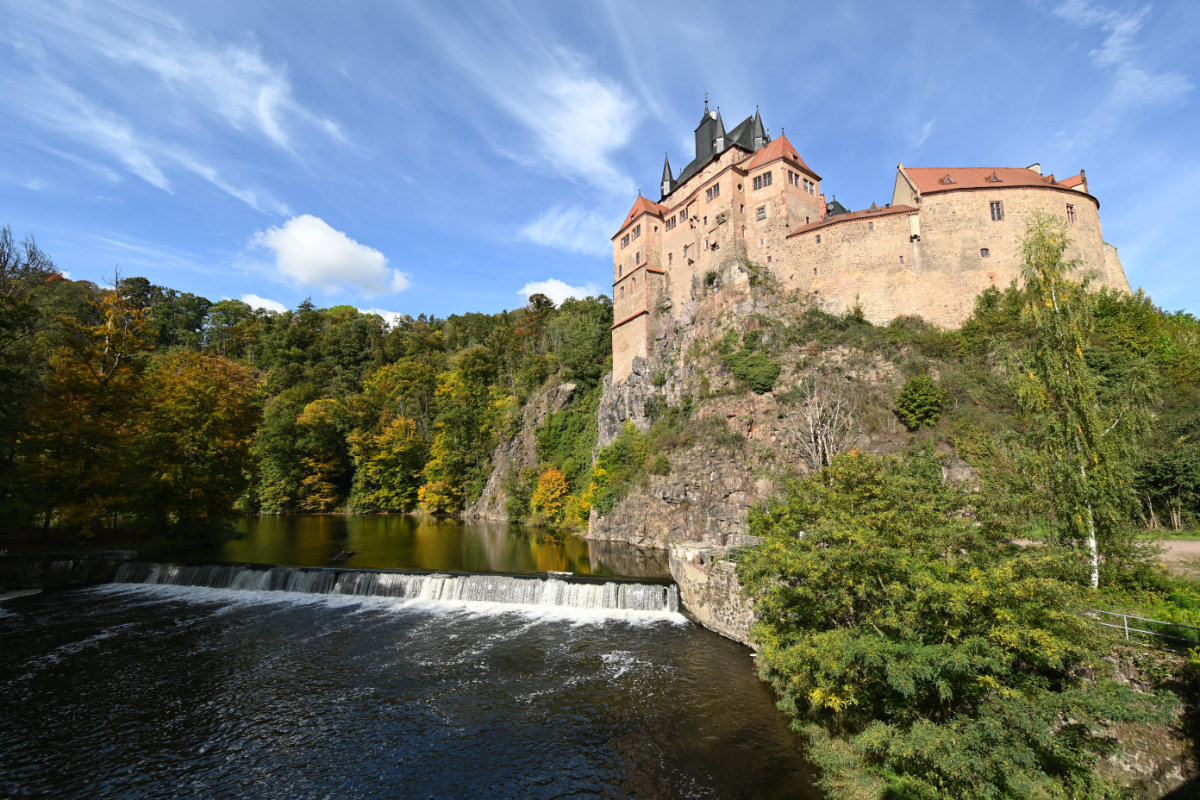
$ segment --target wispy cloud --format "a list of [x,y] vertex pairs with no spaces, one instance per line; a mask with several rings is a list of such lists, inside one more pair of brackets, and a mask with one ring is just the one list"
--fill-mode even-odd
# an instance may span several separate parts
[[[642,114],[639,104],[619,82],[595,68],[595,64],[566,47],[548,45],[514,11],[506,16],[494,13],[474,27],[455,16],[436,16],[415,5],[410,10],[438,42],[440,52],[475,84],[485,98],[525,129],[526,141],[519,143],[497,137],[490,143],[499,151],[519,161],[533,160],[549,164],[559,175],[616,194],[632,194],[635,182],[614,164],[614,155],[628,144]],[[484,14],[471,13],[471,19]]]
[[915,148],[919,147],[927,141],[933,131],[935,124],[935,119],[931,118],[922,124],[919,130],[913,132],[913,135],[909,143],[910,147]]
[[[1081,127],[1082,131],[1107,128],[1123,114],[1136,109],[1168,106],[1181,101],[1194,87],[1185,75],[1170,71],[1157,71],[1145,64],[1139,54],[1136,39],[1150,15],[1151,9],[1148,5],[1134,11],[1113,10],[1084,0],[1068,0],[1053,8],[1054,15],[1077,26],[1099,29],[1107,34],[1102,44],[1089,52],[1093,65],[1112,74],[1112,84],[1103,102]],[[1074,143],[1080,143],[1089,134],[1083,133],[1074,138]]]
[[[188,172],[262,213],[288,215],[288,206],[263,189],[238,184],[228,177],[242,166],[229,163],[229,154],[259,143],[297,157],[305,133],[344,144],[346,138],[338,123],[298,102],[285,66],[266,59],[253,41],[223,42],[200,38],[170,14],[132,0],[118,4],[70,4],[50,2],[13,6],[8,28],[0,32],[0,40],[17,58],[0,76],[0,106],[10,118],[29,123],[29,144],[96,171],[109,183],[116,181],[114,166],[167,193],[182,191],[180,177]],[[241,146],[222,146],[230,136]]]
[[292,218],[282,225],[255,233],[250,246],[274,251],[276,268],[281,276],[295,284],[318,287],[326,291],[335,292],[347,285],[356,288],[365,296],[371,297],[403,291],[411,285],[408,275],[388,267],[388,258],[379,251],[356,241],[319,218],[308,214]]
[[616,215],[577,206],[570,207],[554,206],[524,226],[518,233],[519,239],[540,245],[588,255],[604,255],[610,252],[609,243]]
[[526,299],[535,294],[544,294],[557,305],[569,298],[583,299],[590,296],[598,296],[602,293],[595,284],[589,283],[582,286],[572,286],[558,279],[547,279],[549,280],[528,283],[516,292]]

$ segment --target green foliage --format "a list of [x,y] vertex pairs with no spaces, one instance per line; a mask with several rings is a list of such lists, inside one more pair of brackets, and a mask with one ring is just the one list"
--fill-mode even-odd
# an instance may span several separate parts
[[557,466],[565,474],[573,492],[581,492],[590,481],[592,453],[598,438],[598,426],[597,413],[601,387],[597,386],[587,392],[576,392],[567,408],[547,415],[545,422],[537,430],[537,455],[540,462]]
[[[953,797],[958,798],[1108,796],[1116,791],[1095,774],[1096,759],[1113,748],[1105,727],[1110,721],[1165,719],[1166,700],[1138,695],[1102,675],[1096,627],[1081,613],[1084,599],[1072,578],[1071,559],[1056,547],[1018,548],[960,513],[969,498],[942,484],[940,464],[929,452],[898,460],[851,453],[839,456],[823,472],[789,486],[785,497],[751,514],[750,531],[766,541],[739,560],[739,577],[756,601],[760,670],[809,741],[809,753],[823,770],[822,785],[831,796]],[[1089,683],[1081,676],[1089,670],[1098,677]]]
[[644,435],[631,423],[626,421],[621,432],[613,442],[598,451],[593,469],[590,490],[592,497],[591,505],[603,514],[611,510],[617,501],[623,498],[642,475],[649,452]]
[[744,334],[742,348],[734,350],[737,335],[735,331],[730,331],[720,344],[722,361],[737,380],[745,384],[755,392],[761,394],[772,390],[781,371],[781,366],[762,351],[761,335],[759,331],[751,331]]
[[924,427],[931,427],[937,423],[940,418],[946,395],[945,391],[929,375],[919,375],[909,379],[904,383],[895,400],[896,412],[902,423],[911,431]]
[[1061,256],[1069,243],[1064,224],[1055,218],[1035,214],[1023,241],[1023,275],[1027,291],[1021,318],[1030,332],[1030,343],[1013,364],[1015,390],[1022,407],[1035,425],[1034,437],[1039,455],[1038,478],[1053,498],[1060,535],[1065,542],[1087,545],[1091,560],[1091,585],[1099,585],[1101,553],[1109,564],[1129,549],[1131,534],[1129,520],[1134,507],[1132,467],[1140,437],[1148,425],[1148,411],[1158,380],[1150,364],[1144,360],[1130,366],[1117,389],[1106,387],[1089,366],[1085,351],[1090,344],[1098,295],[1088,292],[1086,282],[1073,282],[1068,276],[1076,265]]
[[[115,528],[204,527],[233,509],[280,513],[341,509],[404,511],[419,503],[438,513],[454,513],[481,493],[496,443],[517,433],[521,401],[548,380],[575,382],[579,401],[550,425],[546,445],[581,497],[590,484],[597,389],[610,364],[611,301],[604,297],[565,301],[558,309],[544,296],[533,296],[525,308],[493,314],[403,318],[391,323],[346,305],[319,310],[307,299],[294,310],[278,313],[256,310],[236,299],[216,302],[156,285],[141,277],[115,278],[115,291],[64,279],[31,240],[15,245],[7,228],[0,230],[0,454],[0,506],[9,530],[42,529],[74,536]],[[587,514],[582,500],[572,510]]]

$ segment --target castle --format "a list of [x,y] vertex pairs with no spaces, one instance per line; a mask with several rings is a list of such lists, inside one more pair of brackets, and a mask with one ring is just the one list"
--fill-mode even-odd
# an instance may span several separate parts
[[1038,210],[1064,219],[1073,243],[1066,254],[1097,274],[1099,284],[1129,290],[1116,249],[1102,240],[1098,200],[1088,192],[1086,172],[1061,180],[1042,174],[1039,163],[1023,168],[996,167],[939,168],[898,166],[891,203],[852,212],[824,196],[819,175],[803,160],[785,135],[771,139],[758,111],[727,132],[719,109],[711,112],[707,102],[695,135],[695,158],[675,177],[668,158],[664,164],[659,202],[639,196],[613,239],[613,350],[614,382],[630,376],[635,358],[647,356],[653,316],[684,307],[696,294],[697,283],[729,261],[751,262],[769,270],[781,290],[810,298],[814,306],[838,314],[859,306],[868,320],[880,324],[910,314],[944,327],[957,327],[973,310],[974,298],[988,286],[1004,287],[1020,275],[1020,243],[1032,214]]

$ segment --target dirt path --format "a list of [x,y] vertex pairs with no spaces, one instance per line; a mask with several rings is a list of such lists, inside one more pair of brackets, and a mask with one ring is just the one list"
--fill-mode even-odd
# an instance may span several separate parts
[[1200,578],[1200,540],[1174,539],[1167,539],[1156,542],[1163,548],[1161,560],[1174,573],[1193,578]]

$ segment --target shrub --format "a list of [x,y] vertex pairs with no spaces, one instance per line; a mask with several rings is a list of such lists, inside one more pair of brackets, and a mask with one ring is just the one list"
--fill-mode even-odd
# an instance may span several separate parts
[[548,522],[558,522],[562,520],[569,491],[567,480],[563,472],[556,467],[551,466],[542,472],[530,499],[530,507],[532,511],[543,516]]
[[924,427],[931,427],[939,421],[946,393],[929,375],[921,375],[909,379],[905,382],[896,399],[896,412],[902,423],[911,431]]
[[977,526],[962,511],[971,499],[942,483],[940,463],[931,453],[916,453],[901,461],[850,452],[810,478],[791,483],[784,498],[750,514],[750,532],[766,540],[739,559],[738,576],[756,602],[759,670],[780,695],[779,707],[796,718],[793,727],[808,738],[808,755],[822,770],[821,784],[830,798],[851,796],[978,799],[1004,797],[1115,797],[1118,791],[1095,771],[1098,759],[1114,750],[1109,724],[1122,721],[1167,721],[1173,710],[1170,698],[1138,694],[1111,679],[1095,623],[1082,613],[1092,600],[1076,583],[1078,553],[1050,545],[1022,548],[1004,542],[1005,533]]

